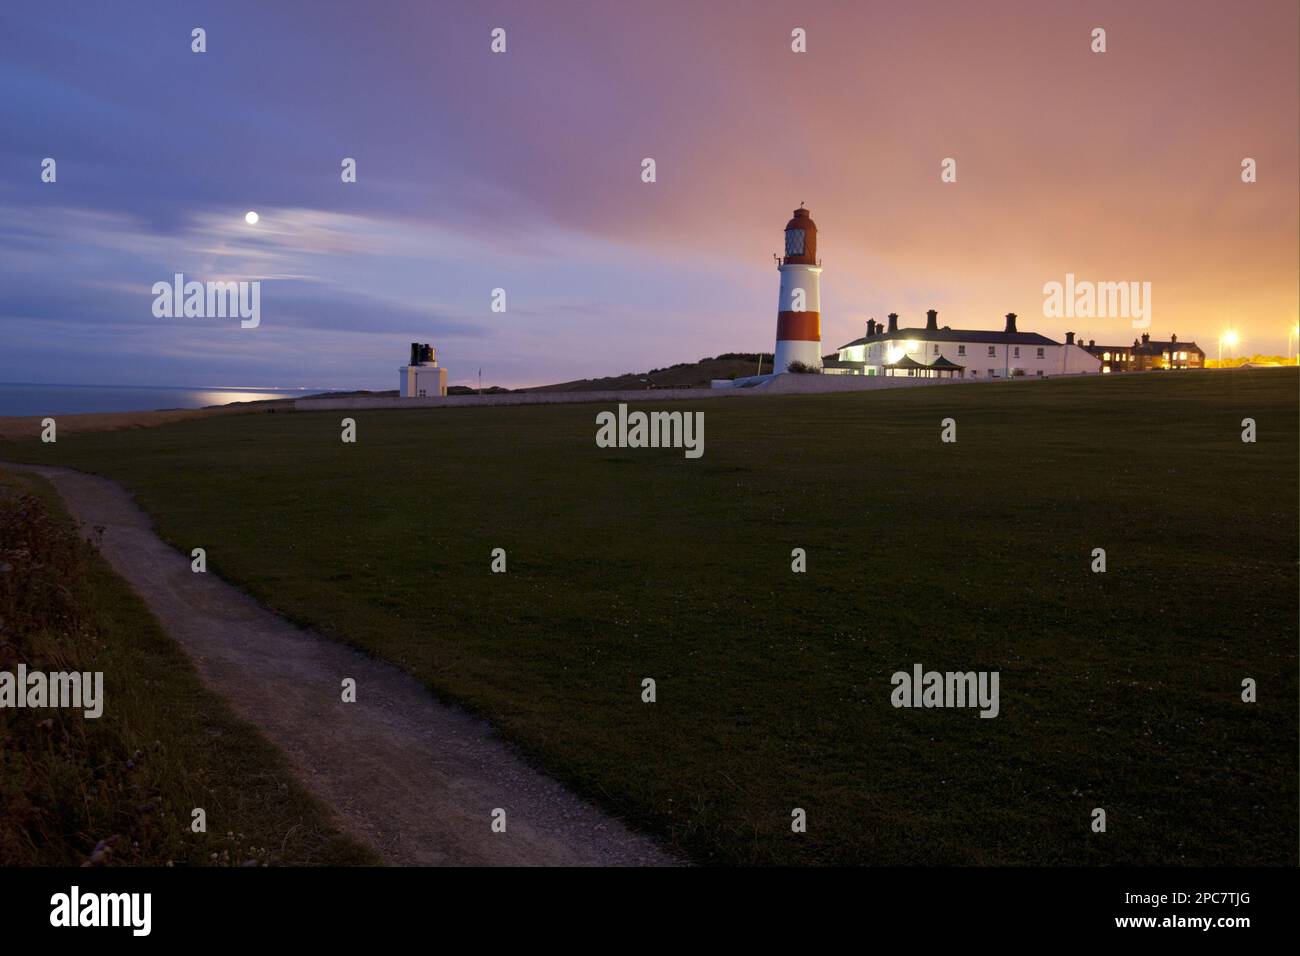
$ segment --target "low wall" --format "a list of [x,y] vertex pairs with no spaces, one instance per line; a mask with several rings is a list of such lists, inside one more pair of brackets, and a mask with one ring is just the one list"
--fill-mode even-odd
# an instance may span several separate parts
[[583,403],[654,402],[719,397],[723,394],[709,389],[683,389],[565,392],[516,392],[481,395],[461,395],[419,398],[381,397],[297,399],[293,404],[296,411],[311,411],[345,409],[403,409],[433,407],[471,407],[515,405]]
[[863,391],[894,388],[942,385],[966,382],[973,383],[975,379],[929,377],[839,375],[793,374],[786,373],[754,388],[766,394],[807,394],[837,392]]
[[[484,395],[462,395],[420,398],[372,397],[296,399],[293,404],[296,411],[315,411],[349,409],[403,409],[433,407],[474,407],[506,405],[589,403],[654,403],[672,401],[771,395],[864,391],[891,388],[929,386],[964,382],[960,379],[880,376],[841,376],[782,374],[758,383],[752,387],[698,388],[564,392],[515,392]],[[963,380],[970,385],[977,380]]]

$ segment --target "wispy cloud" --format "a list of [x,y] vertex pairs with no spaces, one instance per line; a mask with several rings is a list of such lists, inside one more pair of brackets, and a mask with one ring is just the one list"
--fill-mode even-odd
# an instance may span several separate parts
[[[735,0],[636,7],[572,1],[452,6],[392,0],[359,17],[347,0],[281,5],[245,0],[198,6],[155,0],[106,6],[56,0],[0,10],[0,157],[0,378],[66,371],[67,362],[146,382],[171,369],[219,380],[301,376],[312,359],[362,384],[385,384],[410,339],[435,340],[456,381],[483,366],[504,383],[539,382],[655,366],[725,350],[771,347],[776,292],[770,258],[789,210],[806,199],[823,231],[823,326],[826,349],[859,334],[865,317],[937,307],[951,324],[981,325],[1009,310],[1029,317],[1041,304],[1041,284],[1068,271],[1101,279],[1153,281],[1163,333],[1211,338],[1229,317],[1252,347],[1281,350],[1296,311],[1300,223],[1300,122],[1294,42],[1300,19],[1294,0],[1259,0],[1248,17],[1221,3],[1172,0],[1094,5],[1115,42],[1104,57],[1091,54],[1075,9],[1025,0],[877,5],[832,2],[798,9],[810,52],[789,52],[790,5]],[[256,330],[152,319],[150,286],[179,272],[193,279],[264,281],[265,323]],[[1260,161],[1260,182],[1244,187],[1235,171],[1244,155]],[[209,53],[191,54],[188,32],[200,19],[209,31]],[[487,31],[506,22],[511,52],[492,56]],[[41,157],[58,158],[58,184],[39,182]],[[940,185],[937,164],[956,157],[958,182]],[[357,159],[358,182],[340,182],[342,157]],[[658,182],[640,182],[640,161],[657,159]],[[507,289],[508,312],[488,308],[496,287]]]

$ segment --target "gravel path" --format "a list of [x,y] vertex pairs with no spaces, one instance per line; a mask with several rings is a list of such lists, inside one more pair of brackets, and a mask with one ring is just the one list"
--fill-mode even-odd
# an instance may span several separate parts
[[[37,473],[53,483],[73,517],[87,529],[103,525],[102,553],[119,575],[127,580],[195,664],[204,682],[286,754],[304,785],[337,813],[344,829],[396,865],[669,865],[677,862],[648,838],[638,835],[521,760],[484,721],[438,701],[419,683],[397,668],[290,624],[215,576],[191,572],[190,559],[162,542],[124,488],[108,480],[62,468],[4,465]],[[356,679],[357,703],[341,702],[341,680]],[[506,833],[491,832],[493,809],[506,810]]]

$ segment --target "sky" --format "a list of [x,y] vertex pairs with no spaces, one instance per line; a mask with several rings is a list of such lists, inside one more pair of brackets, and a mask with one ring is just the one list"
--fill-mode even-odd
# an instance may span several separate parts
[[[1001,328],[1005,312],[1018,312],[1020,330],[1124,344],[1138,335],[1129,316],[1062,318],[1045,315],[1045,282],[1150,282],[1152,337],[1197,341],[1212,358],[1225,328],[1240,334],[1238,353],[1285,353],[1297,318],[1300,266],[1300,6],[1294,0],[1098,2],[778,2],[730,0],[652,2],[344,0],[73,2],[9,0],[0,9],[0,382],[394,388],[411,341],[432,342],[453,384],[531,385],[644,370],[725,352],[773,349],[779,280],[772,260],[792,210],[804,201],[819,226],[823,353],[863,334],[867,319],[898,312],[904,326],[921,325],[930,307],[952,328]],[[193,281],[260,281],[260,321],[155,317],[153,285],[178,273]],[[193,28],[206,30],[206,53],[191,51]],[[356,182],[341,181],[343,158],[356,159]],[[491,52],[493,29],[505,29],[506,53]],[[793,29],[806,30],[806,53],[791,50]],[[44,158],[56,160],[56,182],[41,181]],[[1242,159],[1255,160],[1256,182],[1242,182]],[[1106,52],[1092,52],[1094,28],[1105,29]],[[655,182],[642,181],[642,159],[655,159]],[[956,181],[941,181],[943,160],[955,160]],[[505,289],[505,311],[493,311],[493,289]]]

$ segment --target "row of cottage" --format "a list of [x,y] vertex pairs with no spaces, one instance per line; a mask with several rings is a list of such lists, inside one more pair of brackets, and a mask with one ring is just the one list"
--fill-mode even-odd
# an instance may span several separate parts
[[958,330],[939,326],[937,310],[928,310],[925,328],[899,328],[897,313],[890,313],[887,326],[869,319],[865,336],[839,347],[835,355],[823,358],[824,374],[935,376],[969,378],[1043,377],[1053,375],[1193,368],[1204,367],[1204,353],[1194,342],[1180,343],[1175,334],[1167,341],[1152,341],[1146,332],[1130,346],[1076,343],[1074,332],[1067,332],[1063,344],[1040,334],[1016,330],[1016,313],[1008,313],[1003,330]]

